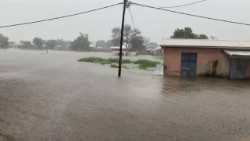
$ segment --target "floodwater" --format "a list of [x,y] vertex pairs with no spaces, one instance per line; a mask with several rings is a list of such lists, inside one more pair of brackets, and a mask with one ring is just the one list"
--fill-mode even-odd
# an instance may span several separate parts
[[149,72],[143,72],[136,70],[123,70],[123,74],[122,78],[117,78],[117,70],[103,65],[87,63],[77,62],[80,57],[89,56],[110,56],[103,53],[83,53],[50,51],[49,55],[39,51],[28,51],[8,50],[5,52],[1,50],[0,53],[0,141],[19,140],[30,141],[41,140],[76,141],[80,140],[99,141],[151,141],[155,140],[160,141],[250,141],[250,81],[231,81],[223,79],[201,78],[194,80],[187,80],[174,77],[166,77],[155,75]]

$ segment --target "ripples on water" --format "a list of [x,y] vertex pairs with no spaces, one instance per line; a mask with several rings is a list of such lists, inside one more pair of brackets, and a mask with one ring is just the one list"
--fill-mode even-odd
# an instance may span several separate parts
[[203,93],[207,93],[211,92],[219,94],[250,94],[250,82],[249,80],[241,81],[236,80],[232,80],[217,78],[198,78],[193,80],[189,79],[185,79],[178,77],[165,77],[163,80],[162,88],[162,92],[166,95],[171,95],[175,94],[180,95],[190,95],[194,93],[198,93],[198,91],[201,95]]
[[[178,77],[169,77],[157,76],[162,72],[151,73],[132,70],[123,70],[123,77],[118,79],[116,70],[109,67],[96,64],[84,63],[77,62],[78,58],[92,56],[110,57],[112,55],[105,53],[92,53],[58,52],[54,51],[47,54],[41,54],[41,51],[16,51],[0,52],[0,137],[8,138],[7,135],[12,134],[16,137],[23,138],[28,140],[30,136],[42,139],[50,137],[54,140],[58,139],[65,140],[71,140],[67,134],[73,134],[70,137],[81,137],[86,140],[86,137],[96,137],[98,130],[101,135],[108,137],[116,135],[117,138],[127,133],[126,140],[132,140],[128,137],[136,137],[137,140],[163,140],[169,137],[173,137],[173,140],[206,140],[218,140],[225,135],[229,137],[240,135],[249,135],[250,127],[249,117],[250,81],[236,81],[224,79],[210,78],[198,78],[194,80],[183,79]],[[149,56],[143,56],[143,58],[152,58]],[[56,135],[51,137],[51,133]]]

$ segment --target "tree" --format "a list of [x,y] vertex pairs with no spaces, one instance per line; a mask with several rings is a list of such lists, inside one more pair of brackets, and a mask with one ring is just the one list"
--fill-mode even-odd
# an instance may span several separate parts
[[21,44],[25,46],[31,46],[33,44],[29,41],[21,41]]
[[159,47],[159,45],[155,42],[150,41],[150,38],[148,38],[144,37],[144,43],[147,49],[151,49]]
[[81,51],[85,51],[89,50],[90,44],[88,37],[88,36],[89,35],[85,34],[80,33],[80,36],[72,42],[71,43],[70,47],[71,47],[72,50]]
[[147,45],[147,47],[152,48],[156,48],[160,46],[155,42],[149,42]]
[[66,41],[62,39],[58,39],[57,41],[57,45],[62,46],[60,47],[64,50],[70,50],[70,47],[71,41]]
[[198,34],[193,33],[192,29],[190,27],[186,27],[183,29],[179,29],[179,28],[175,30],[173,36],[172,34],[171,38],[175,38],[190,39],[208,39],[208,37],[204,34],[196,35]]
[[48,48],[49,49],[53,49],[54,50],[57,44],[57,40],[48,40],[47,42],[46,40],[46,44]]
[[96,46],[99,47],[107,47],[106,41],[104,40],[99,40],[96,42]]
[[144,39],[141,35],[137,35],[135,32],[135,36],[134,34],[130,40],[130,47],[131,45],[130,49],[133,50],[137,50],[141,52],[145,51],[146,49],[146,47],[144,43]]
[[[132,38],[138,34],[142,34],[141,33],[139,30],[135,29],[134,30],[133,32],[132,29],[130,25],[125,25],[124,30],[124,43],[127,48],[129,47],[130,42]],[[121,31],[120,32],[121,34]]]
[[35,37],[33,40],[33,44],[35,45],[40,49],[41,49],[44,43],[44,41],[40,38]]
[[6,48],[9,44],[9,38],[4,36],[1,34],[0,35],[0,45],[2,48]]
[[[112,29],[112,42],[114,46],[119,46],[120,44],[121,32],[120,27],[116,27]],[[133,33],[131,26],[126,24],[124,27],[124,36],[123,34],[124,38],[124,43],[127,47],[128,45],[130,40],[132,36],[131,36]],[[136,29],[139,33],[140,31]]]
[[112,29],[112,36],[111,43],[112,41],[112,46],[119,46],[120,44],[120,40],[121,34],[120,36],[121,31],[119,27],[116,27]]
[[198,39],[208,39],[207,35],[203,34],[199,34],[201,35],[198,35]]
[[111,47],[115,45],[113,45],[113,40],[111,39],[107,41],[106,44],[107,47]]
[[21,48],[32,48],[33,47],[31,42],[29,41],[20,41],[21,45]]
[[[127,50],[131,49],[136,50],[140,50],[140,51],[144,49],[145,49],[144,40],[145,39],[141,36],[141,32],[137,29],[132,29],[131,26],[126,24],[124,27],[124,45],[126,46]],[[112,39],[111,39],[113,47],[114,46],[119,46],[120,44],[121,31],[119,27],[116,27],[112,29]]]

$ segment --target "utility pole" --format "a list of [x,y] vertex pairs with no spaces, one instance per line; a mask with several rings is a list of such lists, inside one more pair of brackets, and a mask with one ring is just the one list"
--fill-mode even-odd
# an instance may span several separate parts
[[122,21],[121,30],[121,35],[120,44],[119,59],[118,77],[121,77],[121,73],[122,63],[123,49],[122,51],[123,47],[123,40],[124,26],[125,16],[127,5],[127,0],[124,0],[123,7]]

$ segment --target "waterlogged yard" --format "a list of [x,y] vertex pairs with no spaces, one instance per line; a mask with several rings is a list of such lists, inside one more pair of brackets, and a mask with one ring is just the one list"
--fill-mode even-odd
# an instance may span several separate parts
[[[230,81],[226,79],[208,78],[201,78],[194,80],[190,80],[173,77],[165,77],[151,74],[146,71],[139,71],[123,69],[122,78],[117,79],[117,69],[113,69],[108,66],[105,67],[98,64],[77,62],[80,58],[97,57],[106,58],[104,62],[105,65],[107,60],[112,61],[112,54],[104,53],[94,53],[51,51],[47,54],[42,51],[0,50],[0,141],[18,140],[25,141],[49,140],[72,141],[84,140],[91,141],[139,141],[137,140],[147,141],[250,141],[250,81]],[[124,65],[138,65],[133,62],[144,59],[148,60],[161,62],[161,60],[152,56],[143,56],[129,57],[125,56],[124,61],[128,58],[131,62]]]
[[[137,68],[141,70],[150,70],[154,69],[158,67],[163,64],[159,61],[154,61],[146,59],[139,59],[134,61],[129,59],[123,59],[122,62],[123,66],[122,67],[126,69],[131,69]],[[94,57],[87,57],[77,60],[80,62],[84,62],[95,63],[105,65],[110,65],[110,67],[115,68],[119,67],[118,66],[119,59],[117,58],[108,58]]]

